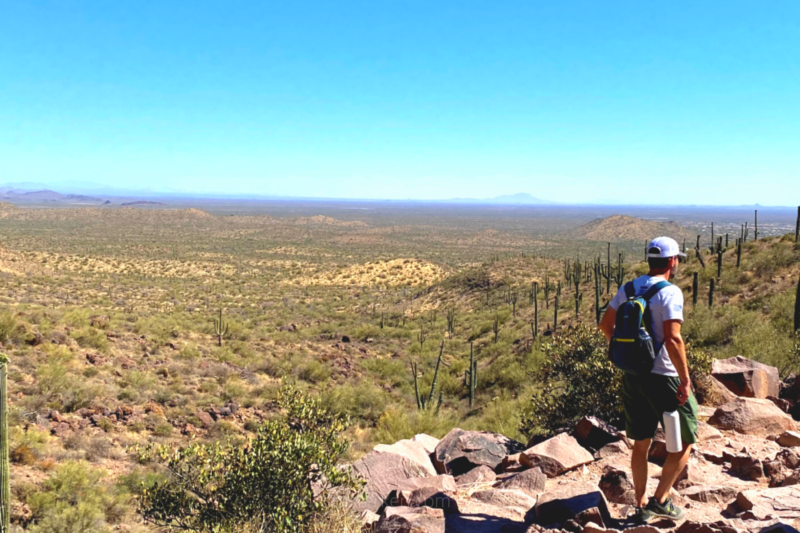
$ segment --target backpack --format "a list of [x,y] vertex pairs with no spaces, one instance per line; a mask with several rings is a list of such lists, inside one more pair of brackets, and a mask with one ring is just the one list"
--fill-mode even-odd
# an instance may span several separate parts
[[614,334],[611,340],[609,350],[609,356],[613,364],[623,371],[633,375],[648,374],[652,371],[657,351],[654,347],[652,332],[652,320],[648,302],[659,292],[672,284],[666,281],[661,281],[652,286],[642,296],[637,296],[632,282],[625,283],[624,289],[628,300],[620,305],[617,311]]

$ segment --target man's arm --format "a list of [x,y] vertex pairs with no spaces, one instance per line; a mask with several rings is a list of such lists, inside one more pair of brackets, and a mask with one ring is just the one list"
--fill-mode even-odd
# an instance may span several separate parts
[[665,338],[664,342],[671,360],[679,375],[681,384],[678,390],[677,397],[681,405],[685,403],[691,392],[691,383],[686,355],[685,346],[681,333],[681,328],[682,322],[679,320],[668,320],[664,322],[664,334]]
[[609,306],[602,318],[602,319],[598,327],[603,333],[608,341],[610,341],[614,331],[617,311],[610,306]]

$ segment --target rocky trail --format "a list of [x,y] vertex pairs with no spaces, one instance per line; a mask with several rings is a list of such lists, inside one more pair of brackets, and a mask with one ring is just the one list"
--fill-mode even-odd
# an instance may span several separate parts
[[[670,495],[674,503],[688,511],[684,521],[657,520],[643,526],[630,523],[626,518],[633,510],[634,498],[630,470],[630,442],[624,432],[587,416],[572,429],[546,440],[535,439],[525,445],[498,434],[454,429],[440,440],[423,434],[391,445],[380,445],[352,466],[366,481],[367,500],[355,504],[362,513],[365,532],[384,533],[537,533],[563,531],[574,533],[599,533],[625,530],[631,533],[733,533],[800,530],[800,426],[791,415],[797,417],[800,404],[800,379],[794,377],[781,383],[776,369],[739,357],[715,362],[711,378],[721,392],[718,404],[700,406],[699,441]],[[658,434],[650,450],[649,495],[655,490],[667,452],[662,433]]]

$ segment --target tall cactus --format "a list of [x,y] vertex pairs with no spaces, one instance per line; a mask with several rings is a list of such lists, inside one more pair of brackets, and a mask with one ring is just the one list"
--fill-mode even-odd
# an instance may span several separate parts
[[694,271],[693,275],[692,292],[692,299],[693,307],[697,306],[699,288],[698,281],[698,273]]
[[722,270],[723,262],[723,251],[724,250],[720,249],[717,252],[717,279],[721,279]]
[[798,286],[796,296],[795,308],[794,313],[794,330],[799,332],[800,328],[800,278],[798,281]]
[[758,210],[755,210],[754,232],[754,241],[758,241]]
[[424,325],[422,322],[420,325],[420,330],[417,336],[417,339],[420,344],[420,350],[422,350],[424,343],[427,338],[427,336],[424,329]]
[[498,339],[499,327],[499,317],[497,314],[494,323],[493,321],[492,330],[494,334],[494,343],[496,344]]
[[469,394],[469,407],[472,408],[474,404],[475,392],[477,384],[477,363],[474,358],[473,344],[471,341],[470,346],[470,369],[468,372],[469,380],[468,378]]
[[546,309],[549,309],[549,295],[551,287],[549,277],[546,273],[545,276],[545,286],[544,284],[545,299]]
[[419,409],[423,409],[424,405],[424,398],[421,397],[419,393],[417,364],[411,361],[411,369],[413,377],[414,383],[414,388],[417,407]]
[[456,315],[455,308],[451,307],[451,308],[447,309],[446,315],[447,323],[447,330],[450,337],[452,339],[454,335],[455,319]]
[[518,298],[518,290],[514,289],[510,291],[509,299],[512,306],[512,316],[516,317],[516,309]]
[[736,267],[739,268],[741,264],[742,248],[742,241],[741,239],[737,239],[736,248],[737,246],[737,256]]
[[708,303],[709,307],[713,307],[714,300],[715,282],[714,278],[711,278],[710,283],[709,296]]
[[557,327],[558,321],[559,297],[560,298],[559,294],[556,294],[554,305],[554,318],[553,331],[555,331]]
[[7,388],[8,358],[6,354],[0,354],[0,529],[0,533],[6,533],[10,532],[10,502],[11,504],[8,429],[7,398]]
[[229,323],[223,321],[222,314],[222,310],[220,307],[218,318],[214,318],[214,333],[218,340],[218,346],[222,347],[222,341],[224,337],[228,335],[229,329]]
[[798,209],[796,225],[795,237],[795,241],[796,243],[800,243],[800,206],[798,206],[797,211]]
[[533,335],[535,340],[538,333],[538,284],[534,283],[534,333]]
[[442,362],[442,358],[444,345],[444,340],[442,340],[438,357],[431,386],[430,394],[428,398],[428,405],[433,401],[436,388],[438,381],[438,375],[440,366]]

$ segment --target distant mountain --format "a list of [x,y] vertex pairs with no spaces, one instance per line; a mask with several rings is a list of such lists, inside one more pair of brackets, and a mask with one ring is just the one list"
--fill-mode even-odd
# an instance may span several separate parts
[[90,196],[79,194],[63,194],[49,189],[29,190],[12,187],[0,187],[0,201],[6,200],[17,203],[33,203],[52,202],[73,204],[78,203],[102,203],[102,199]]
[[482,199],[462,198],[457,198],[439,201],[442,203],[498,205],[552,205],[557,203],[555,202],[538,198],[526,193],[518,193],[509,195],[503,195],[491,198]]
[[609,242],[632,241],[646,241],[659,236],[668,236],[674,238],[680,243],[685,238],[691,238],[695,235],[687,229],[675,222],[659,222],[623,215],[614,215],[604,218],[597,219],[563,234],[574,239]]

